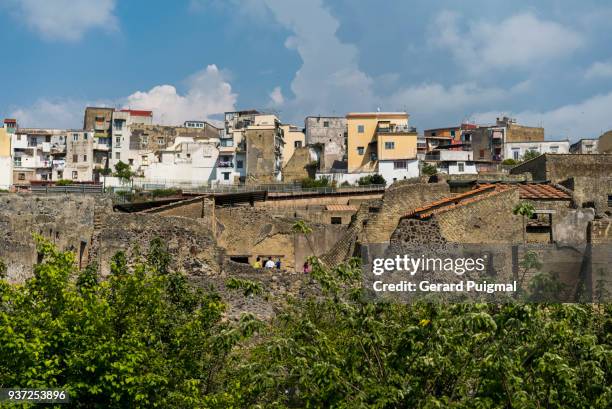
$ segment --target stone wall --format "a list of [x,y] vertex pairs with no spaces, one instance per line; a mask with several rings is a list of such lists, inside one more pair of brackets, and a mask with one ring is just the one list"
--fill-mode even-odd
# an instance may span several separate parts
[[594,207],[599,215],[608,212],[608,215],[612,209],[609,204],[609,196],[612,197],[612,176],[607,175],[602,177],[574,176],[569,178],[563,182],[563,185],[572,190],[575,202],[578,207]]
[[560,183],[572,177],[588,177],[592,178],[609,177],[612,173],[612,155],[592,154],[549,154],[547,153],[517,166],[510,170],[510,174],[518,174],[526,172],[531,172],[534,180],[539,181],[548,180],[554,183]]
[[0,198],[0,229],[2,233],[0,240],[0,256],[7,265],[8,280],[13,281],[22,281],[32,274],[32,267],[37,261],[37,253],[32,234],[37,233],[48,239],[62,250],[73,250],[76,254],[76,259],[82,266],[86,265],[96,222],[112,212],[112,204],[110,200],[101,196],[83,195],[37,195],[3,194]]
[[146,254],[150,241],[156,238],[162,238],[167,245],[173,259],[172,267],[193,276],[217,274],[220,269],[223,251],[217,245],[208,225],[203,220],[180,217],[163,216],[152,214],[130,214],[114,213],[107,216],[96,231],[92,253],[89,261],[98,263],[103,276],[110,272],[110,260],[117,251],[124,251],[129,257]]
[[130,150],[145,150],[156,151],[165,148],[174,142],[177,137],[207,138],[219,138],[218,131],[214,128],[210,127],[202,128],[191,128],[176,126],[150,125],[145,124],[130,124],[131,134],[129,144]]
[[303,263],[306,257],[312,254],[310,247],[312,245],[315,255],[321,255],[330,249],[347,229],[343,226],[328,225],[313,223],[308,223],[313,231],[309,236],[310,240],[306,240],[303,235],[294,233],[292,228],[297,218],[274,217],[272,213],[266,210],[248,207],[216,208],[216,237],[220,246],[226,249],[227,257],[247,257],[249,262],[253,262],[257,256],[266,257],[280,258],[282,265],[291,270]]
[[402,216],[406,215],[410,211],[421,206],[439,199],[450,196],[450,189],[447,183],[394,183],[385,193],[380,207],[365,205],[361,206],[368,206],[369,215],[366,218],[366,223],[363,234],[362,241],[372,243],[378,243],[387,242],[396,228]]
[[506,142],[515,142],[538,141],[544,141],[544,128],[540,127],[530,127],[516,124],[512,123],[508,123],[506,133]]
[[275,150],[275,141],[277,129],[247,129],[246,134],[246,173],[250,182],[270,183],[275,181],[275,158],[278,156]]
[[147,214],[156,214],[162,216],[177,216],[195,219],[202,219],[203,224],[213,231],[215,227],[215,205],[214,198],[200,197],[189,199],[150,209],[140,212]]
[[307,117],[305,120],[305,136],[306,144],[311,145],[319,144],[323,146],[321,150],[320,170],[324,172],[328,171],[335,165],[339,165],[346,153],[346,144],[345,140],[347,131],[347,121],[345,117],[322,117]]

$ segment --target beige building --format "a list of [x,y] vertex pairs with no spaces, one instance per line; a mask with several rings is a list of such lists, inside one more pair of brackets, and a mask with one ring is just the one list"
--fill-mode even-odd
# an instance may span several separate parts
[[282,124],[281,128],[283,132],[283,138],[285,143],[283,147],[282,158],[283,165],[284,167],[293,155],[296,148],[300,148],[305,146],[305,134],[294,125]]
[[347,117],[348,139],[347,143],[348,159],[348,172],[370,172],[377,171],[381,163],[390,161],[398,162],[408,160],[416,159],[417,147],[417,136],[416,129],[409,127],[408,114],[404,112],[370,112],[366,113],[349,113]]
[[64,169],[59,179],[68,179],[73,181],[84,182],[100,182],[100,172],[108,166],[108,153],[111,148],[111,138],[107,136],[103,136],[90,130],[68,130],[66,138],[66,153]]

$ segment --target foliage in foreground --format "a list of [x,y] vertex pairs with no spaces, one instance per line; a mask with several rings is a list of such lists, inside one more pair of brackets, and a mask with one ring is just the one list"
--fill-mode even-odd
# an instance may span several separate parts
[[[68,387],[75,407],[114,407],[239,408],[243,407],[426,408],[607,408],[612,400],[611,305],[513,304],[404,305],[366,302],[360,288],[360,267],[356,260],[329,270],[311,258],[312,279],[318,282],[326,296],[290,301],[273,322],[258,323],[247,316],[234,325],[222,321],[224,305],[214,293],[194,291],[180,274],[168,270],[170,259],[160,241],[155,241],[147,256],[130,267],[121,252],[114,259],[112,275],[101,282],[91,268],[76,272],[72,254],[59,252],[43,241],[38,245],[45,258],[35,269],[35,277],[22,286],[12,286],[0,280],[0,385],[27,387]],[[236,279],[228,281],[228,286],[251,297],[260,297],[266,291],[256,283]]]
[[111,275],[104,281],[99,280],[94,268],[76,271],[73,253],[58,251],[51,245],[39,238],[38,248],[45,260],[34,268],[34,277],[22,286],[14,286],[0,280],[0,386],[28,388],[67,388],[75,407],[123,408],[136,407],[188,408],[201,406],[216,383],[216,377],[234,345],[253,330],[254,322],[247,317],[237,325],[231,326],[221,321],[225,306],[217,295],[193,290],[183,275],[168,270],[169,258],[160,240],[154,241],[147,256],[129,268],[123,253],[118,253],[113,259]]

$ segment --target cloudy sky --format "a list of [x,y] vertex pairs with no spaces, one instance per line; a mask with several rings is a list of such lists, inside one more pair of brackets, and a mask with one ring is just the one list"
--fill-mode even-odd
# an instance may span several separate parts
[[216,119],[225,110],[257,108],[278,111],[283,121],[301,125],[306,115],[341,115],[354,110],[407,110],[418,129],[453,125],[465,120],[487,123],[502,115],[511,115],[522,123],[545,126],[548,139],[595,137],[612,125],[612,3],[604,0],[513,0],[223,0],[0,0],[0,38],[4,47],[0,74],[3,86],[0,95],[0,116],[16,116],[22,126],[81,127],[84,106],[88,104],[151,109],[159,123],[177,124],[187,119]]

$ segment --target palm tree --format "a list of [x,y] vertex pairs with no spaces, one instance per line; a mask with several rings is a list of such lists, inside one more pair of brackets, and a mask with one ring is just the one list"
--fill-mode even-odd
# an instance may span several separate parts
[[524,244],[526,244],[526,239],[525,222],[526,218],[530,218],[534,215],[535,211],[534,207],[531,203],[527,202],[522,202],[518,204],[513,208],[513,214],[522,216],[522,224],[523,230],[522,228],[523,240]]

